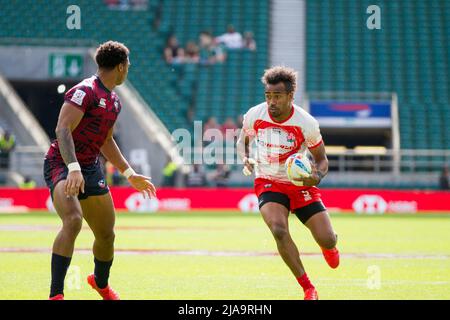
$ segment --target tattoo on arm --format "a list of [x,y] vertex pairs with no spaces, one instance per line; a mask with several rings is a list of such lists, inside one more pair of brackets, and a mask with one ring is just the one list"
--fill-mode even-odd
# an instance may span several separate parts
[[77,162],[74,143],[73,138],[71,132],[69,128],[62,128],[56,131],[56,135],[61,155],[65,163],[68,164],[73,162]]

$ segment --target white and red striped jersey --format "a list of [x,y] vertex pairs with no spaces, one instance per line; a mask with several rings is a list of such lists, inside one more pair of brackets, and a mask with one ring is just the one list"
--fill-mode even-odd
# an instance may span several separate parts
[[295,153],[301,153],[306,154],[307,148],[311,149],[319,146],[322,142],[322,138],[317,120],[313,118],[310,114],[297,105],[293,105],[290,117],[282,122],[278,122],[273,119],[269,113],[267,103],[265,102],[251,108],[244,116],[243,126],[244,134],[250,137],[250,141],[255,141],[256,145],[256,151],[255,158],[258,163],[255,169],[256,178],[262,178],[271,180],[282,183],[290,183],[285,171],[285,162],[288,157]]

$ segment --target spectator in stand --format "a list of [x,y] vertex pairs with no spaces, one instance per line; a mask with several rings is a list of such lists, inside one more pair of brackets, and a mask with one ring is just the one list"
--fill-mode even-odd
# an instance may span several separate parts
[[199,34],[200,59],[200,63],[205,65],[219,63],[223,63],[226,59],[226,55],[221,45],[217,44],[214,39],[210,32],[204,31]]
[[447,166],[444,166],[441,173],[439,180],[439,188],[442,190],[450,190],[450,184],[449,179],[450,181],[449,174],[449,170]]
[[222,43],[229,49],[241,49],[243,46],[243,39],[241,34],[235,30],[233,25],[228,25],[226,33],[222,35],[215,38],[216,42],[218,43]]
[[198,164],[194,164],[191,171],[185,176],[185,185],[188,187],[202,187],[207,186],[207,179],[206,174],[203,170]]
[[[228,117],[222,125],[221,128],[224,142],[225,140],[224,146],[225,156],[224,161],[226,161],[228,155],[233,155],[235,152],[235,146],[237,142],[237,140],[239,136],[239,131],[237,126],[233,118],[229,117]],[[220,157],[220,152],[219,155]]]
[[202,143],[204,147],[210,146],[214,148],[208,150],[204,155],[208,158],[205,158],[205,162],[210,164],[216,161],[222,161],[218,159],[223,159],[224,153],[223,147],[221,145],[226,138],[222,135],[221,127],[217,121],[215,117],[210,117],[207,121],[203,126],[203,139]]
[[122,185],[122,177],[120,173],[115,166],[112,165],[110,161],[105,161],[104,167],[105,167],[106,176],[107,184],[113,186],[117,186]]
[[29,176],[25,176],[23,181],[19,184],[19,188],[23,190],[27,190],[34,189],[36,186],[36,182]]
[[174,187],[176,184],[176,180],[178,168],[178,165],[172,160],[170,156],[167,157],[165,168],[164,166],[163,171],[163,180],[162,185],[165,186],[170,187]]
[[166,48],[165,46],[164,53],[165,61],[169,64],[178,64],[183,63],[184,57],[184,50],[183,48],[179,46],[178,39],[173,35],[168,38]]
[[11,134],[8,130],[5,130],[3,134],[0,137],[0,168],[7,169],[9,168],[9,163],[10,155],[15,146],[16,142],[15,141],[15,136]]
[[217,164],[217,168],[214,176],[213,179],[215,183],[216,187],[227,187],[230,174],[230,170],[227,165],[223,164]]
[[238,128],[242,128],[243,122],[243,116],[241,113],[237,118],[237,124]]
[[243,48],[247,49],[251,51],[256,51],[256,41],[254,40],[254,36],[253,32],[249,31],[248,31],[244,33],[243,44]]
[[227,137],[227,130],[229,131],[228,134],[229,137],[233,137],[235,132],[238,128],[238,127],[233,119],[234,118],[228,117],[222,125],[221,128],[222,134],[223,132],[224,137]]
[[[215,117],[210,117],[203,126],[203,138],[202,143],[203,141],[203,146],[209,145],[212,142],[218,137],[218,133],[213,131],[214,128],[220,132],[221,128]],[[219,138],[221,140],[222,140],[220,136]]]
[[120,1],[118,0],[104,0],[104,2],[108,7],[113,8],[117,7],[120,3]]
[[199,63],[200,61],[199,47],[197,45],[194,41],[189,41],[186,45],[184,62],[187,63]]
[[104,0],[104,2],[108,7],[109,9],[122,10],[147,10],[148,6],[148,0]]
[[203,132],[205,132],[210,129],[216,129],[220,130],[221,128],[221,127],[218,123],[216,118],[213,116],[210,116],[204,125],[203,128]]

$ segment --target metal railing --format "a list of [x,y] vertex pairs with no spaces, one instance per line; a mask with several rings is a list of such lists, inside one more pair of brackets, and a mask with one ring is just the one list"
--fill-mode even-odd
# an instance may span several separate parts
[[[450,150],[398,150],[400,151],[389,150],[379,153],[370,153],[358,152],[354,150],[346,150],[345,152],[339,153],[328,153],[330,171],[345,172],[354,172],[360,171],[377,173],[382,172],[389,172],[393,174],[410,173],[419,173],[440,171],[446,165],[450,165]],[[396,172],[396,159],[399,159],[398,167],[400,171]]]
[[34,146],[17,146],[10,155],[8,171],[19,174],[21,176],[28,176],[32,178],[39,185],[44,185],[43,174],[43,165],[45,153],[40,147]]
[[[388,185],[392,182],[392,186],[403,184],[429,186],[433,187],[437,186],[438,177],[444,166],[450,166],[450,150],[401,150],[397,153],[392,150],[376,153],[363,152],[355,150],[346,150],[341,152],[328,152],[329,166],[330,170],[326,180],[326,184],[347,186],[358,185]],[[9,171],[18,173],[23,176],[30,176],[40,185],[44,185],[42,170],[44,155],[41,148],[35,147],[17,146],[10,156]],[[252,180],[241,175],[242,166],[234,163],[229,167],[235,172],[232,176],[231,183],[251,185]],[[395,173],[395,157],[400,159],[400,171]],[[211,168],[215,165],[204,166]],[[6,169],[2,169],[4,174]],[[224,161],[226,156],[224,153]]]

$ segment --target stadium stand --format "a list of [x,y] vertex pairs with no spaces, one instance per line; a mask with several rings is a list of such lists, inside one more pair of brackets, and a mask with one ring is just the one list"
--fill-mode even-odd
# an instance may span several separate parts
[[414,0],[408,1],[376,1],[381,9],[382,29],[369,31],[366,27],[366,8],[373,3],[369,1],[326,0],[322,1],[307,1],[307,91],[398,92],[401,145],[401,149],[450,149],[450,132],[447,127],[450,116],[449,90],[450,86],[448,75],[450,42],[448,38],[450,6],[446,1],[435,0],[429,1]]
[[[208,31],[215,36],[222,34],[230,23],[240,32],[249,31],[254,32],[258,50],[254,52],[244,50],[228,51],[226,61],[222,64],[206,66],[191,64],[187,64],[179,68],[176,83],[179,95],[192,104],[195,109],[195,120],[204,120],[213,113],[221,123],[229,116],[235,117],[246,110],[250,106],[258,102],[260,83],[259,78],[263,69],[267,67],[269,23],[269,1],[246,1],[241,4],[236,2],[197,0],[187,2],[172,0],[163,2],[160,30],[161,34],[175,34],[182,44],[191,41],[196,41],[201,31]],[[167,119],[168,124],[171,119]]]
[[[77,4],[81,10],[81,30],[71,30],[66,27],[67,8],[71,3],[64,1],[54,1],[48,6],[42,1],[23,0],[13,2],[4,0],[1,5],[2,17],[0,21],[0,44],[92,46],[110,39],[124,42],[132,50],[129,80],[170,131],[179,128],[192,129],[192,120],[205,120],[213,114],[221,124],[228,117],[236,118],[262,99],[260,79],[263,69],[269,66],[269,48],[271,29],[270,0],[227,1],[215,0],[157,0],[139,1],[147,5],[139,9],[107,6],[115,1],[79,0]],[[427,149],[450,150],[450,132],[445,124],[450,120],[449,77],[449,26],[450,6],[448,2],[439,0],[377,1],[381,9],[382,25],[381,30],[367,30],[366,25],[366,8],[373,3],[369,0],[354,1],[344,0],[325,0],[320,1],[306,1],[306,92],[396,92],[398,97],[401,149]],[[258,50],[227,50],[226,62],[211,65],[193,64],[169,65],[164,61],[163,52],[167,38],[173,33],[183,47],[190,41],[197,42],[200,32],[207,31],[216,36],[224,33],[230,23],[242,34],[246,31],[253,31]],[[428,171],[430,161],[444,161],[443,157],[403,155],[402,160],[414,159],[414,164],[401,166],[402,173]],[[411,187],[415,182],[405,181],[391,187]],[[374,183],[372,179],[367,186],[384,187],[386,182]]]
[[[18,2],[2,2],[3,19],[1,19],[0,36],[2,43],[9,42],[17,44],[19,40],[28,45],[34,41],[43,40],[39,43],[59,44],[56,39],[78,40],[82,43],[97,43],[111,39],[125,42],[132,52],[129,80],[170,130],[182,127],[186,128],[190,127],[186,115],[189,107],[194,108],[195,120],[203,120],[213,112],[221,123],[227,116],[236,116],[258,101],[259,78],[262,70],[267,66],[267,51],[269,28],[269,1],[245,1],[242,6],[235,2],[231,2],[203,0],[185,1],[178,0],[148,1],[148,10],[114,10],[109,8],[104,1],[95,1],[83,0],[76,2],[81,11],[81,30],[70,30],[65,27],[67,17],[66,10],[69,3],[62,1],[48,7],[39,1],[26,0]],[[165,63],[162,54],[166,39],[169,34],[176,34],[183,46],[189,40],[196,41],[201,31],[208,30],[216,36],[224,32],[230,22],[240,31],[253,31],[259,48],[256,52],[244,51],[228,52],[228,58],[224,65],[205,66],[185,64],[176,69]],[[155,18],[161,20],[155,28]],[[45,23],[52,20],[53,24]]]

